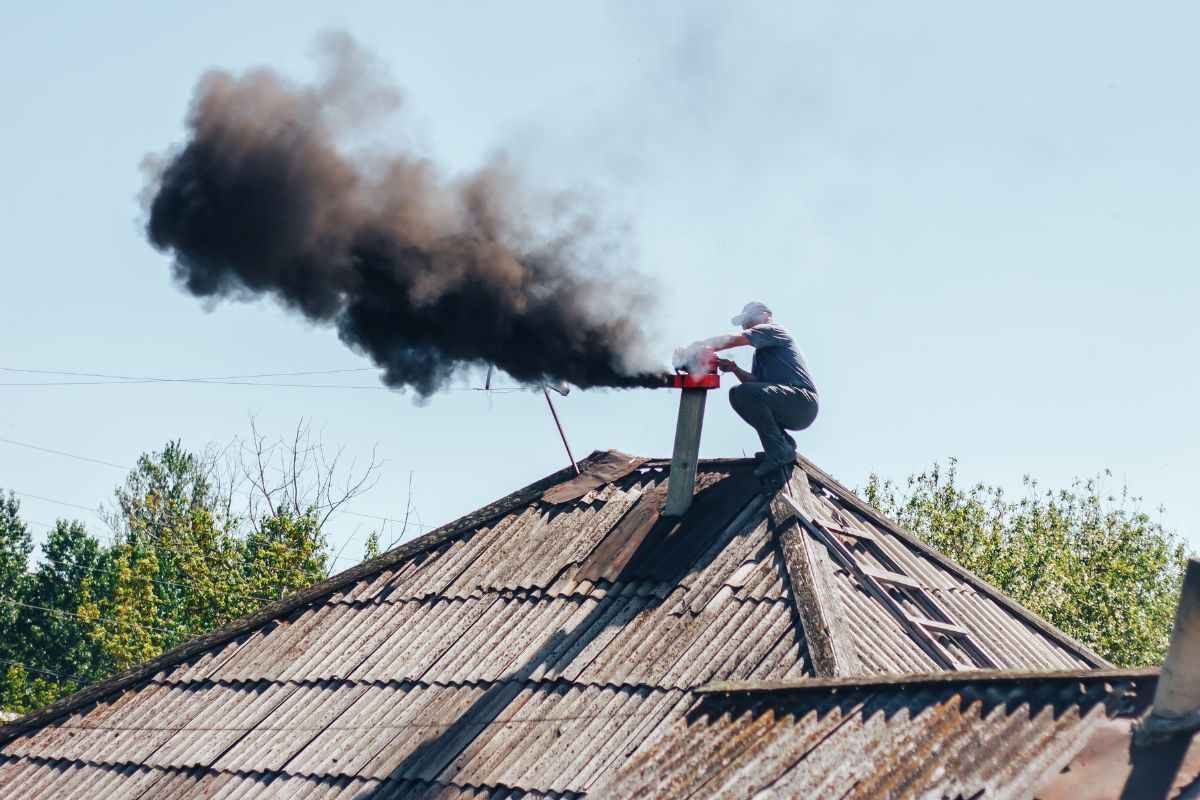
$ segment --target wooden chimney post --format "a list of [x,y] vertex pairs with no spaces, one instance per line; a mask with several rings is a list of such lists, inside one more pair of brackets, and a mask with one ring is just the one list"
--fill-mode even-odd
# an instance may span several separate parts
[[689,388],[681,390],[681,395],[668,488],[667,499],[662,512],[664,516],[682,516],[692,504],[706,398],[708,389]]

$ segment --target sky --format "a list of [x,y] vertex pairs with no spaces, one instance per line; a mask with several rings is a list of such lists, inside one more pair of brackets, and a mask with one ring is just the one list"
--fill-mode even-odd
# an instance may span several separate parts
[[[1049,488],[1109,469],[1108,488],[1128,487],[1156,517],[1200,549],[1200,495],[1194,489],[1200,401],[1198,302],[1200,106],[1194,102],[1199,8],[1185,3],[892,3],[303,2],[8,4],[0,14],[0,254],[0,487],[16,491],[37,538],[59,517],[78,518],[106,537],[98,511],[139,455],[177,439],[197,451],[258,430],[275,438],[305,420],[348,459],[382,458],[378,484],[332,520],[326,532],[346,566],[359,557],[375,516],[416,520],[404,536],[447,522],[566,465],[565,455],[540,393],[472,391],[482,376],[468,376],[426,404],[379,386],[377,373],[328,329],[311,327],[270,302],[203,304],[172,285],[169,257],[148,245],[143,230],[144,160],[182,142],[192,87],[205,70],[269,66],[300,82],[315,77],[314,41],[326,29],[346,31],[384,63],[406,96],[399,119],[373,134],[431,158],[447,176],[466,173],[502,153],[537,187],[578,193],[594,204],[659,302],[645,321],[665,363],[674,346],[730,330],[729,319],[750,299],[766,301],[801,344],[821,392],[821,416],[798,437],[802,453],[853,488],[873,473],[896,480],[954,456],[962,479],[999,485],[1019,495],[1027,473]],[[672,391],[576,391],[555,401],[576,456],[609,447],[647,456],[670,455],[678,397]],[[272,380],[365,389],[178,383],[77,384],[90,379],[12,370],[72,371],[145,377],[212,377],[330,370],[363,371]],[[704,457],[741,456],[759,448],[720,392],[710,395],[701,451]],[[384,544],[402,536],[397,523],[385,524]]]

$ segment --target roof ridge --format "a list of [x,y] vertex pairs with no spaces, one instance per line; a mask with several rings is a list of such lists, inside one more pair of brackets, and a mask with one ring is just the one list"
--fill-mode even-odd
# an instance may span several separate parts
[[1161,671],[1159,667],[1130,667],[1039,672],[1026,670],[960,670],[896,675],[886,674],[843,677],[817,678],[802,680],[724,681],[715,682],[690,689],[692,693],[704,695],[718,694],[788,692],[825,690],[838,688],[855,689],[895,686],[904,687],[1033,681],[1044,682],[1112,681],[1157,678]]

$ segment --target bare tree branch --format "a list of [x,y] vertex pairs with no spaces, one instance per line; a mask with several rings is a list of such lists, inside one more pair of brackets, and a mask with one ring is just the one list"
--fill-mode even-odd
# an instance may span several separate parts
[[312,513],[321,527],[346,503],[372,489],[379,482],[382,463],[373,447],[369,462],[361,469],[356,460],[344,467],[345,447],[329,452],[320,435],[314,435],[310,421],[302,418],[288,437],[270,441],[259,429],[255,420],[251,417],[249,438],[236,443],[236,459],[236,465],[226,465],[227,487],[223,485],[221,495],[230,498],[225,508],[232,508],[232,498],[240,487],[246,490],[246,520],[255,532],[261,532],[261,521],[286,509],[297,517]]

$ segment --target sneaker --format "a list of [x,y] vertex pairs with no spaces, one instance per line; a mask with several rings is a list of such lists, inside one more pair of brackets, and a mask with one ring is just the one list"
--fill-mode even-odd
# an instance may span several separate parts
[[753,473],[756,477],[763,478],[770,476],[775,473],[783,474],[786,467],[791,465],[780,464],[773,462],[764,461],[754,468]]
[[763,489],[769,493],[778,491],[786,485],[789,475],[787,470],[781,467],[775,466],[759,474],[756,469],[756,474]]

